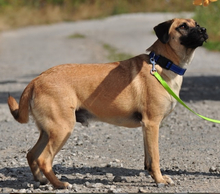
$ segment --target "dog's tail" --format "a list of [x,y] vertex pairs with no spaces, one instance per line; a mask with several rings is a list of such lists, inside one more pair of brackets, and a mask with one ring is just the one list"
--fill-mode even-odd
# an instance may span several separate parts
[[27,123],[29,120],[29,110],[30,100],[32,96],[33,90],[33,83],[31,82],[25,89],[22,94],[20,98],[20,101],[18,105],[17,101],[13,97],[9,95],[8,98],[8,105],[12,115],[13,115],[14,119],[21,123]]

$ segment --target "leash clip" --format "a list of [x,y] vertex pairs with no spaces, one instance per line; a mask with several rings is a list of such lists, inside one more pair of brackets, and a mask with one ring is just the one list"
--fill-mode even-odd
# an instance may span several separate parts
[[[155,67],[156,63],[154,57],[154,56],[150,58],[150,63],[152,64],[152,68],[150,72],[153,76],[155,71],[156,73],[157,71]],[[155,54],[154,53],[154,55],[155,55]]]

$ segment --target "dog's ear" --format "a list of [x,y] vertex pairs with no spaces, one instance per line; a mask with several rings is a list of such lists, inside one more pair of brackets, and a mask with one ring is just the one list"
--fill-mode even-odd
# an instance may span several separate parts
[[170,27],[172,24],[174,20],[175,19],[171,20],[161,23],[154,27],[154,30],[158,38],[162,43],[166,44],[168,42],[169,38],[169,31]]

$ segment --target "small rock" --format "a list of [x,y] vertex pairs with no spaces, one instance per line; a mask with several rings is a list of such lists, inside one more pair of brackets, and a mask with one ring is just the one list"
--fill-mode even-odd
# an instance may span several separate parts
[[23,182],[21,186],[23,186],[21,187],[25,189],[29,188],[29,183],[25,182],[24,183]]
[[31,189],[27,189],[26,192],[27,193],[32,193],[32,190]]
[[22,189],[18,191],[20,192],[18,193],[26,193],[26,189]]
[[83,141],[80,140],[76,142],[76,146],[80,146],[83,145]]
[[216,169],[219,173],[220,172],[220,163],[216,165]]
[[99,188],[103,187],[103,184],[101,183],[96,183],[91,186],[94,188]]
[[123,180],[121,176],[115,176],[113,180],[113,182],[122,182],[122,180]]
[[61,180],[63,181],[67,181],[69,179],[65,176],[61,176]]
[[91,178],[93,176],[89,173],[86,173],[85,178]]
[[144,188],[140,187],[139,190],[140,193],[148,193],[150,191],[146,188]]
[[106,173],[106,176],[108,180],[111,179],[113,179],[113,174],[111,173]]
[[113,159],[113,162],[120,163],[120,160],[119,159],[115,159],[114,161]]
[[87,188],[91,188],[92,187],[90,182],[86,181],[85,184],[85,185]]
[[216,167],[212,166],[211,166],[209,170],[209,172],[216,172],[217,171]]
[[[113,189],[112,191],[110,191],[110,193],[122,193],[122,190],[119,188]],[[108,192],[109,192],[109,191]]]
[[145,172],[141,172],[140,171],[139,176],[144,177],[146,176],[146,173]]
[[92,158],[94,159],[99,159],[100,157],[101,156],[97,155]]
[[[2,188],[1,191],[3,193],[11,193],[12,190],[8,188]],[[25,189],[24,190],[25,192]]]
[[78,192],[78,188],[76,184],[71,185],[73,186],[72,190],[73,188],[73,191]]
[[120,161],[116,159],[115,161],[114,159],[114,161],[107,164],[106,167],[123,167],[123,164],[119,162],[115,162],[118,161]]
[[217,126],[214,122],[214,124],[212,124],[212,127],[216,127]]
[[110,193],[119,193],[120,191],[115,187],[117,186],[113,185],[109,187],[107,192]]
[[34,190],[35,189],[38,189],[40,186],[40,182],[35,182],[33,185]]
[[162,188],[166,186],[165,185],[164,183],[158,183],[157,186],[158,188]]
[[11,165],[13,165],[17,164],[17,162],[13,160],[11,161]]
[[45,188],[45,190],[52,191],[53,189],[54,188],[50,185],[46,185]]
[[[34,190],[35,193],[42,193],[42,190],[39,188],[38,188]],[[32,191],[32,192],[33,192],[34,191]]]

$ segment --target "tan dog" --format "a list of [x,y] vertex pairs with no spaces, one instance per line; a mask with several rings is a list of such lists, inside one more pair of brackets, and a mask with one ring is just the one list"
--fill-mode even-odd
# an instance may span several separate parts
[[[149,55],[143,54],[124,61],[105,64],[67,64],[54,67],[42,73],[28,84],[21,97],[19,105],[13,97],[9,96],[8,103],[11,113],[18,122],[23,123],[27,123],[29,119],[29,112],[32,115],[40,132],[40,137],[36,144],[27,155],[27,159],[35,180],[39,181],[44,184],[49,180],[55,188],[67,188],[72,186],[68,183],[59,181],[52,170],[52,163],[55,156],[59,151],[72,133],[75,122],[79,122],[86,125],[90,119],[98,120],[116,125],[128,127],[137,127],[142,126],[143,131],[145,154],[145,167],[150,173],[157,184],[173,184],[172,180],[167,176],[162,176],[159,163],[159,150],[158,145],[159,127],[161,122],[173,109],[176,103],[174,99],[169,95],[163,87],[150,72],[152,68],[150,61]],[[163,60],[170,60],[181,69],[189,64],[192,60],[195,48],[202,45],[207,38],[206,29],[201,27],[193,19],[173,19],[160,24],[154,28],[158,39],[148,50],[154,52],[155,56],[161,55]],[[167,82],[177,95],[179,93],[183,77],[172,71],[162,67],[163,63],[155,66],[159,73]],[[42,178],[41,170],[43,173],[47,179]]]

